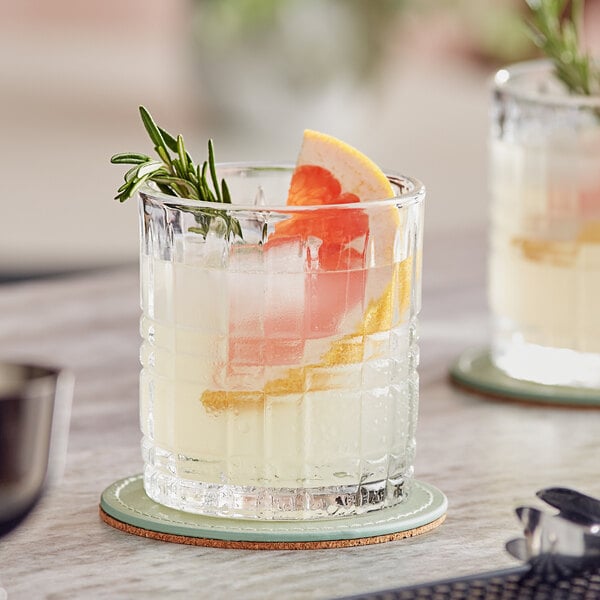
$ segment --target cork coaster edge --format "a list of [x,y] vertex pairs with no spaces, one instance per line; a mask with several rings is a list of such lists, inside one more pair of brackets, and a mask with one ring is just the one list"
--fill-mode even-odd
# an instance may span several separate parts
[[391,542],[424,534],[436,528],[446,520],[446,513],[429,523],[415,528],[393,533],[360,538],[295,542],[270,542],[240,541],[188,536],[158,532],[125,523],[112,517],[99,506],[99,515],[102,521],[112,527],[129,534],[165,542],[206,547],[228,549],[261,550],[313,550],[363,546]]

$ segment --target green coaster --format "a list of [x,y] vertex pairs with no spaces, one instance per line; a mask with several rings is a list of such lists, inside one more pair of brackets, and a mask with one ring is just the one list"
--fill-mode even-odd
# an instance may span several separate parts
[[489,347],[466,350],[451,367],[450,376],[453,382],[466,389],[496,398],[525,401],[549,405],[557,405],[573,407],[600,407],[600,390],[597,389],[547,385],[511,378],[493,364]]
[[330,519],[299,521],[263,521],[210,517],[177,511],[156,503],[144,493],[142,474],[116,481],[102,493],[100,505],[100,516],[108,524],[126,532],[165,541],[204,546],[257,549],[303,549],[351,546],[379,543],[412,536],[431,530],[444,522],[447,507],[447,500],[444,494],[435,487],[415,480],[409,498],[398,506],[374,511],[362,515]]

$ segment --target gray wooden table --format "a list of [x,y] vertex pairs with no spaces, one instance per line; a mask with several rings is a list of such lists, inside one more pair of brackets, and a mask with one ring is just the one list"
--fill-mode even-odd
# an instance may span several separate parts
[[0,589],[0,598],[105,598],[158,597],[329,598],[515,565],[515,561],[503,550],[504,542],[520,533],[512,508],[519,504],[532,502],[535,490],[548,485],[568,485],[600,497],[600,410],[565,410],[489,401],[455,390],[447,381],[448,366],[465,347],[485,344],[488,338],[485,292],[485,239],[481,233],[464,231],[427,241],[425,253],[423,303],[421,323],[421,395],[416,476],[442,489],[450,499],[447,520],[440,528],[420,537],[381,545],[334,550],[257,552],[203,548],[164,543],[127,535],[104,525],[97,516],[100,492],[114,480],[141,471],[137,414],[138,338],[138,280],[135,268],[81,277],[0,287],[0,359],[35,360],[69,367],[77,375],[65,478],[18,531],[0,542]]

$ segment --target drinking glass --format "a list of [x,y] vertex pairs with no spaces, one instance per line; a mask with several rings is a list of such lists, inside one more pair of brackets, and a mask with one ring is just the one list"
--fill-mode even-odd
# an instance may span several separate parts
[[511,377],[546,384],[599,388],[600,382],[600,97],[570,95],[554,77],[552,64],[545,61],[531,61],[500,70],[495,77],[491,138],[491,191],[492,199],[489,298],[493,320],[493,339],[492,356],[494,363]]
[[36,505],[49,481],[55,481],[61,474],[65,456],[72,387],[72,378],[70,374],[51,368],[19,364],[0,363],[0,536],[8,533],[23,521]]
[[187,512],[238,518],[273,519],[307,519],[349,515],[395,505],[408,496],[413,475],[418,392],[416,323],[420,305],[421,240],[424,187],[413,178],[389,176],[396,195],[378,201],[322,206],[285,206],[293,168],[274,165],[219,165],[218,170],[231,189],[232,205],[169,197],[146,186],[140,194],[141,252],[141,356],[140,411],[145,492],[158,503]]

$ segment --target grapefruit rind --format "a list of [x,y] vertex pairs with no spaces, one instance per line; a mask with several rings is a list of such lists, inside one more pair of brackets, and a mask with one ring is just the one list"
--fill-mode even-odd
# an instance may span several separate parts
[[394,191],[390,182],[383,172],[373,161],[350,145],[326,134],[311,130],[305,130],[302,144],[296,166],[307,165],[314,165],[322,167],[330,171],[335,178],[341,183],[343,192],[355,194],[362,201],[384,200],[394,196]]

